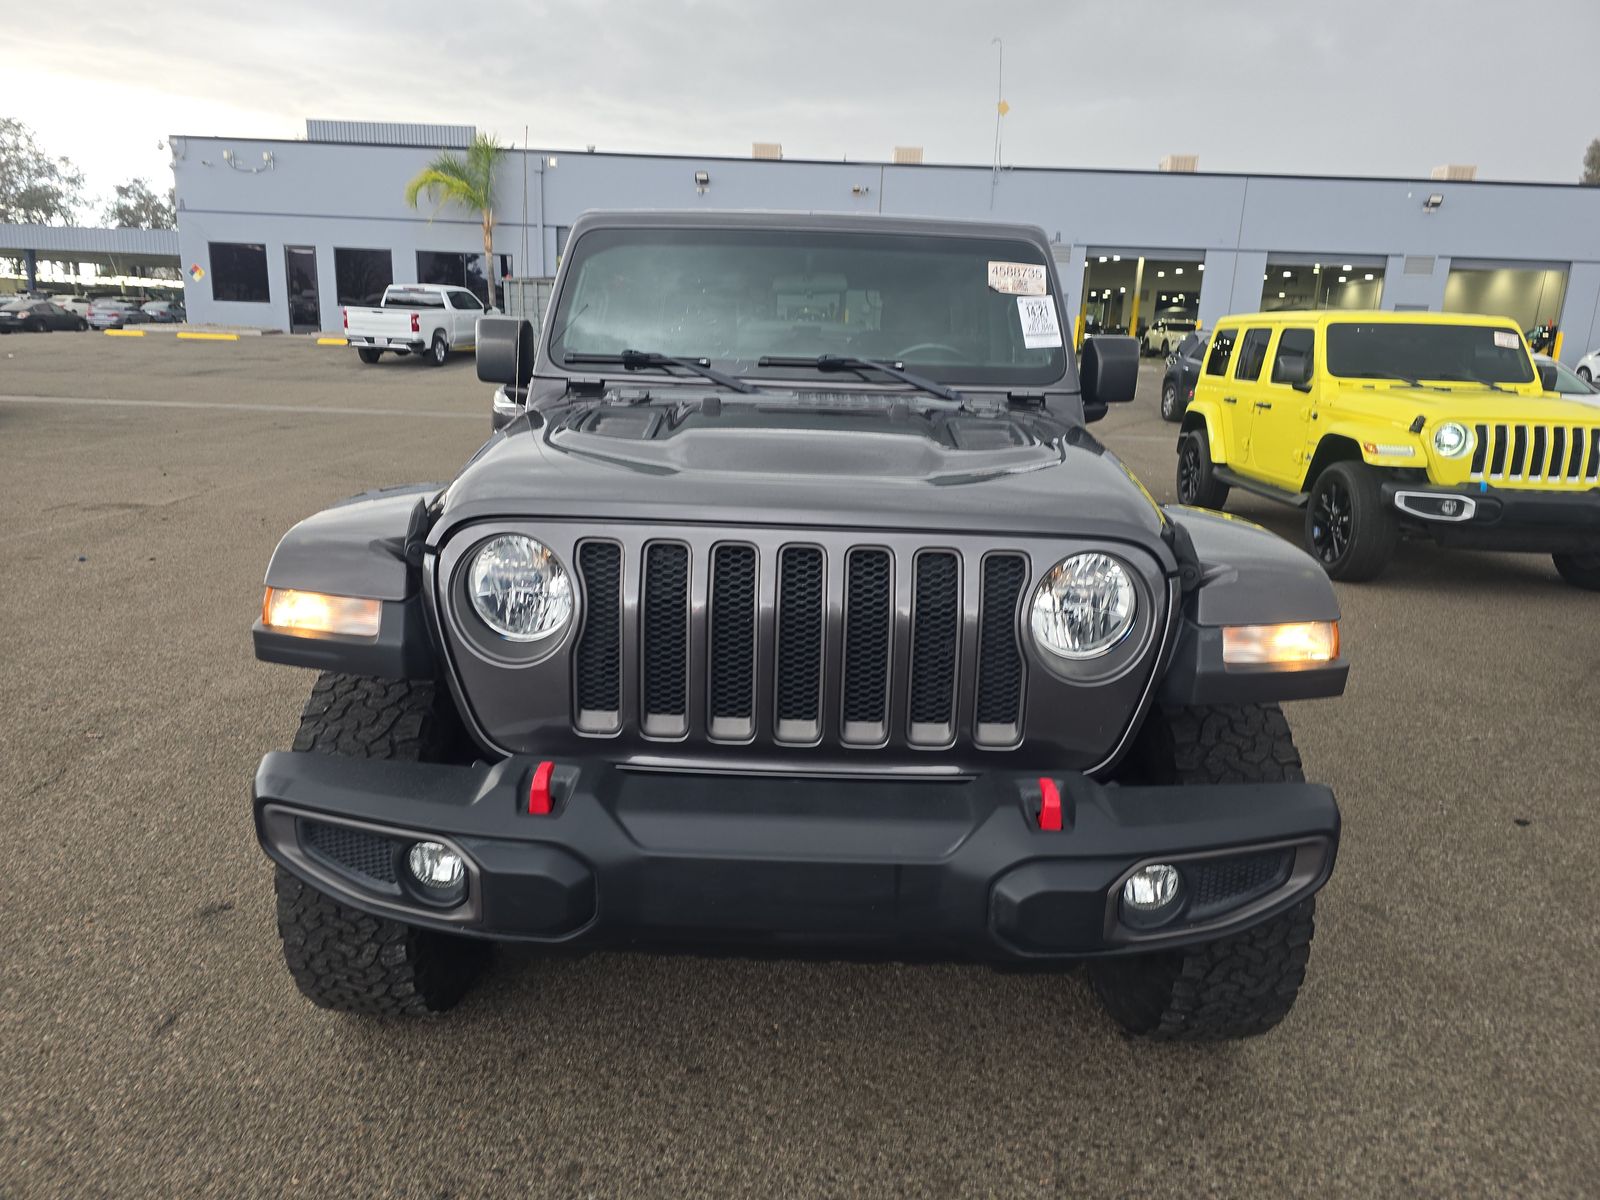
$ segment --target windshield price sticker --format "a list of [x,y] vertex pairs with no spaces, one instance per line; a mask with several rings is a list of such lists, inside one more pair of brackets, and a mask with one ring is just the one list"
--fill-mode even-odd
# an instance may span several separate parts
[[988,288],[1003,294],[1026,296],[1043,296],[1046,291],[1046,274],[1044,265],[998,261],[988,261]]
[[1513,350],[1518,348],[1520,341],[1520,336],[1512,332],[1496,330],[1493,335],[1496,347],[1503,349]]
[[1029,349],[1042,348],[1053,348],[1062,346],[1062,337],[1052,296],[1044,295],[1039,297],[1027,296],[1018,296],[1018,309],[1025,347]]

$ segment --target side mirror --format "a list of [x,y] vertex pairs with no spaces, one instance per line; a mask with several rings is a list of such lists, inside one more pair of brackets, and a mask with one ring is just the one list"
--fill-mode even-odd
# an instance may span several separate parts
[[476,322],[476,358],[478,378],[483,382],[509,385],[515,388],[525,388],[533,374],[536,340],[532,325],[526,319],[491,316],[484,316]]
[[1536,365],[1542,390],[1546,392],[1557,392],[1558,375],[1555,361],[1536,360]]
[[1133,401],[1137,386],[1139,363],[1138,341],[1130,336],[1101,335],[1086,338],[1083,345],[1079,370],[1084,408]]
[[1272,374],[1272,383],[1287,383],[1297,391],[1310,392],[1314,370],[1314,366],[1311,356],[1303,354],[1285,353],[1279,356],[1275,362]]

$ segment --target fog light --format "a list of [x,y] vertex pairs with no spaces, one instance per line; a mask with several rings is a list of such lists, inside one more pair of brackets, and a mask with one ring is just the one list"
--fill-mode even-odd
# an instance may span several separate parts
[[415,880],[430,891],[448,893],[459,888],[464,878],[465,870],[462,858],[453,850],[437,842],[426,841],[414,844],[408,852],[407,865]]
[[1125,882],[1122,889],[1122,908],[1125,922],[1133,927],[1148,928],[1162,924],[1176,915],[1181,906],[1182,896],[1182,878],[1175,866],[1157,863],[1138,868]]

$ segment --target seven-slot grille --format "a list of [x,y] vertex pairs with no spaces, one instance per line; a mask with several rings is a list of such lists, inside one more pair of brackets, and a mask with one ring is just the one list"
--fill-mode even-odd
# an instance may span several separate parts
[[1574,485],[1593,485],[1600,481],[1600,426],[1514,423],[1479,423],[1474,426],[1476,438],[1471,465],[1472,481],[1517,482]]
[[[648,738],[675,739],[701,730],[709,740],[742,744],[759,736],[787,745],[879,746],[892,741],[933,748],[952,745],[965,718],[977,745],[1012,749],[1020,740],[1025,673],[1018,637],[1018,612],[1030,570],[1021,552],[993,551],[974,560],[951,549],[892,550],[881,546],[826,547],[800,542],[765,548],[731,539],[700,549],[667,539],[626,547],[610,540],[582,542],[576,557],[586,612],[574,653],[574,724],[580,732],[604,734],[623,730],[626,692],[638,695],[638,732]],[[963,689],[962,640],[975,627],[977,664]],[[964,573],[978,570],[976,613],[963,612]],[[896,615],[897,578],[910,587],[910,622]],[[635,621],[636,653],[626,654],[624,621]]]

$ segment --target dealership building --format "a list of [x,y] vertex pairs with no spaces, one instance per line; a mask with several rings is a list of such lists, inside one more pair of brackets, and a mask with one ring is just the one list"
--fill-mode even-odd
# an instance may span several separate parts
[[[1489,312],[1513,317],[1525,329],[1554,324],[1567,362],[1600,344],[1600,188],[1428,178],[1359,178],[979,166],[782,159],[776,147],[758,146],[751,159],[518,148],[507,152],[497,184],[494,272],[501,277],[538,278],[554,274],[571,225],[588,209],[750,209],[869,213],[1020,222],[1041,226],[1055,245],[1069,312],[1082,328],[1138,331],[1161,319],[1198,319],[1206,328],[1230,312],[1306,307]],[[343,305],[372,302],[390,282],[461,283],[485,291],[479,216],[453,208],[412,210],[404,201],[405,186],[439,149],[465,146],[471,127],[308,121],[305,141],[172,136],[178,219],[178,250],[191,322],[337,333]]]

